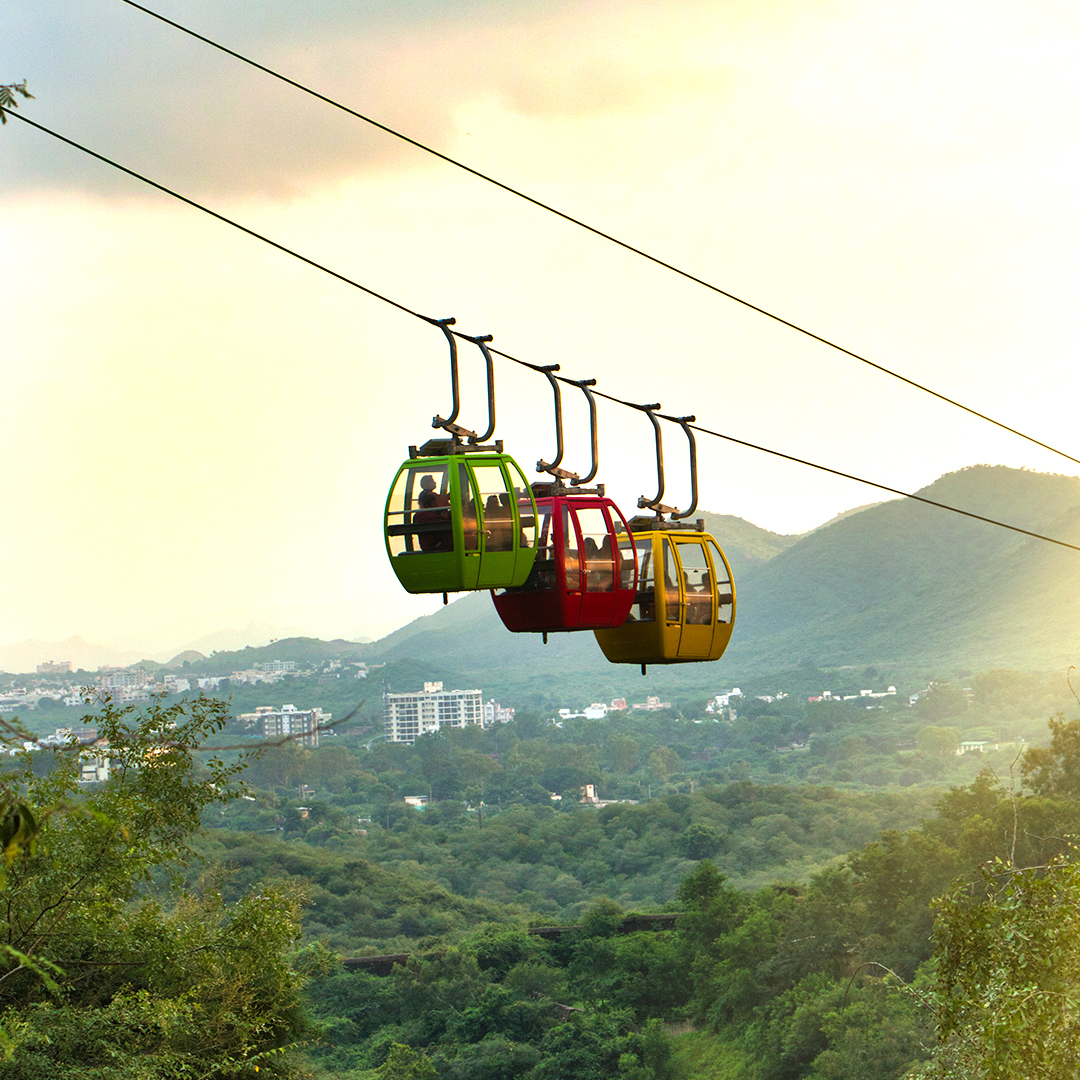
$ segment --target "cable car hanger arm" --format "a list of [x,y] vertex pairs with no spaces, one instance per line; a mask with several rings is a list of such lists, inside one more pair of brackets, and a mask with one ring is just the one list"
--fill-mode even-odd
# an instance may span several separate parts
[[[456,439],[465,438],[472,444],[482,444],[493,435],[495,428],[494,360],[486,344],[494,339],[492,335],[472,336],[448,329],[457,321],[453,318],[439,320],[425,319],[441,329],[449,344],[450,354],[453,407],[450,417],[446,418],[436,415],[432,421],[432,427],[449,431]],[[460,410],[460,400],[456,340],[457,336],[474,344],[481,350],[485,360],[488,409],[488,427],[483,435],[477,435],[475,431],[463,427],[455,423]]]

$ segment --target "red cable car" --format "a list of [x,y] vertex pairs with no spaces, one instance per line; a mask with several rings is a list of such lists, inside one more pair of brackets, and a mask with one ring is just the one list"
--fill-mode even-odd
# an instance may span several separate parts
[[605,496],[603,484],[591,489],[582,487],[593,479],[597,471],[597,432],[595,399],[589,389],[596,380],[574,381],[589,401],[592,442],[592,470],[583,478],[559,467],[563,454],[561,392],[553,373],[558,365],[535,368],[546,375],[554,391],[556,420],[557,454],[552,462],[538,461],[537,470],[553,475],[554,482],[533,483],[538,527],[536,557],[531,573],[523,585],[492,591],[493,602],[504,624],[512,632],[542,633],[546,642],[548,632],[607,629],[624,624],[637,592],[637,557],[633,542],[626,543],[630,527],[614,502]]
[[538,533],[536,559],[525,585],[492,592],[494,604],[505,626],[513,632],[553,632],[610,628],[623,625],[635,600],[637,589],[637,559],[633,543],[625,543],[629,532],[627,522],[613,501],[604,497],[602,486],[593,494],[569,493],[561,483],[532,485],[536,498]]

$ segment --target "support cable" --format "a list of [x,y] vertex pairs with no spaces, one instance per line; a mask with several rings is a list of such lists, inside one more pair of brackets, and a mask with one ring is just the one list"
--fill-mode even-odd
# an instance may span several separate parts
[[468,165],[308,87],[133,0],[121,0],[127,5],[256,69],[453,166],[462,170],[625,250],[835,350],[840,352],[933,397],[1072,462],[1080,465],[1080,458],[1075,457],[994,418],[828,339],[656,256]]
[[[280,251],[413,317],[439,328],[444,333],[476,344],[479,339],[448,328],[448,320],[429,317],[290,248],[79,143],[19,113],[5,110],[8,115],[214,218]],[[871,487],[946,510],[1043,541],[1080,552],[1080,546],[866,479],[693,424],[696,431]],[[593,389],[594,395],[621,406],[641,412],[642,406]],[[542,368],[493,347],[488,351],[518,365],[538,371]],[[563,383],[580,387],[581,382],[560,376],[553,376]],[[657,413],[663,419],[678,423],[686,419]]]

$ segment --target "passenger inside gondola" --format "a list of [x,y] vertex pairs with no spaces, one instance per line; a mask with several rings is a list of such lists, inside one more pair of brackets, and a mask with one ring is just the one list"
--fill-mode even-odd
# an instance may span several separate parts
[[[449,495],[439,496],[436,492],[436,482],[433,476],[425,475],[421,480],[421,490],[416,503],[423,509],[413,514],[413,523],[420,525],[430,525],[441,522],[449,522],[449,510],[438,508],[449,504]],[[424,529],[419,532],[419,548],[425,552],[453,550],[453,535],[450,529]]]
[[486,550],[491,551],[504,551],[513,550],[513,532],[512,513],[509,506],[503,506],[498,495],[493,494],[488,497],[484,512],[485,528]]

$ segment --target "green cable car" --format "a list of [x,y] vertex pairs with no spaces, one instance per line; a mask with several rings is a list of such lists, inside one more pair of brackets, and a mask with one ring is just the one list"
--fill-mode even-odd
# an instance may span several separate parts
[[497,440],[493,445],[482,445],[495,432],[494,365],[486,344],[492,338],[461,336],[479,346],[487,364],[488,430],[481,436],[456,424],[459,402],[456,337],[449,328],[454,319],[437,321],[450,345],[453,398],[453,411],[447,419],[436,415],[431,426],[448,431],[450,438],[432,439],[420,447],[410,446],[408,460],[401,465],[389,492],[384,515],[385,542],[391,565],[402,586],[410,593],[444,593],[479,590],[521,586],[528,578],[536,557],[537,513],[534,496],[519,466]]
[[410,593],[443,593],[521,586],[529,576],[536,556],[537,512],[532,492],[518,464],[496,444],[494,454],[483,447],[469,447],[452,440],[432,440],[421,449],[410,448],[410,459],[401,465],[390,491],[385,510],[385,541],[391,565],[403,587]]

